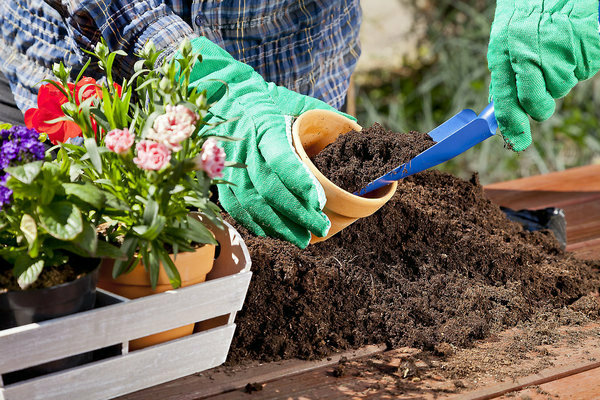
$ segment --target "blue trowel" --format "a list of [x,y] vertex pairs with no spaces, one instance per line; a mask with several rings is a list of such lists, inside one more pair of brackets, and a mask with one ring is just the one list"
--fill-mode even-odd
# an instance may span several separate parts
[[463,110],[430,132],[429,136],[437,143],[405,163],[373,181],[362,189],[353,194],[362,196],[391,183],[440,164],[453,158],[490,137],[494,136],[498,126],[494,112],[494,106],[492,101],[478,116],[475,111],[468,109]]

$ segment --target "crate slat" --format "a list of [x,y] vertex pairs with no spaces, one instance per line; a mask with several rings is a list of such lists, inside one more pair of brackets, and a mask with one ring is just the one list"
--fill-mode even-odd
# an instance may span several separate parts
[[0,390],[0,400],[50,400],[81,399],[96,400],[107,399],[165,382],[222,364],[225,360],[236,325],[230,324],[152,347],[109,359],[8,386]]
[[61,318],[0,331],[0,373],[7,373],[61,358],[109,346],[188,324],[239,311],[242,307],[251,276],[251,272],[247,271],[184,288],[146,297]]

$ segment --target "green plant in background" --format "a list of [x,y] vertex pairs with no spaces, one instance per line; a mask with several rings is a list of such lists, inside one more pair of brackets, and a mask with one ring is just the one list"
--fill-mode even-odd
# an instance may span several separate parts
[[[489,78],[486,54],[495,6],[495,1],[473,0],[398,0],[406,4],[415,16],[415,27],[423,27],[424,34],[419,44],[418,59],[407,62],[401,71],[379,71],[358,75],[357,117],[364,127],[379,122],[387,128],[397,132],[419,131],[428,132],[464,108],[480,111],[487,105]],[[487,183],[554,171],[600,161],[600,133],[598,129],[600,114],[600,84],[596,78],[580,84],[565,98],[557,103],[557,113],[547,122],[531,124],[534,144],[521,154],[506,149],[500,136],[489,139],[458,157],[440,166],[439,169],[467,178],[475,171],[479,172],[482,183]]]

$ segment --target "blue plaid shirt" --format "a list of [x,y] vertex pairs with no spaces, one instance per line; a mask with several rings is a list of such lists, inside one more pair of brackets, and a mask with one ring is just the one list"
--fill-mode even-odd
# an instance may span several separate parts
[[[102,36],[112,49],[124,49],[129,55],[139,52],[146,41],[152,40],[158,49],[164,49],[166,58],[173,53],[182,39],[202,35],[224,48],[236,59],[250,65],[267,80],[304,94],[318,98],[337,108],[343,104],[350,77],[360,53],[359,30],[361,19],[360,0],[131,0],[2,0],[0,6],[2,25],[0,40],[0,69],[10,82],[17,104],[22,111],[36,106],[37,89],[41,81],[52,76],[51,70],[53,63],[60,61],[78,71],[87,58],[80,48],[90,49]],[[117,75],[129,75],[136,58],[130,57],[117,62]],[[87,75],[95,76],[92,69]]]

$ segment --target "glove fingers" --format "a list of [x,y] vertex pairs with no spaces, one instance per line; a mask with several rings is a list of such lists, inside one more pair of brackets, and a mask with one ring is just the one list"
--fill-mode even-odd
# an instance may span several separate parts
[[[579,43],[575,43],[572,27],[567,15],[559,14],[551,16],[544,14],[540,24],[540,48],[542,63],[547,90],[553,98],[560,98],[565,96],[579,81],[575,73],[576,67],[580,63],[581,55],[581,49],[579,48]],[[563,57],[557,57],[557,53],[563,55]],[[559,31],[560,36],[556,37]]]
[[516,79],[515,74],[510,63],[510,59],[508,55],[496,58],[497,62],[490,65],[492,86],[491,87],[491,93],[495,106],[495,114],[502,134],[505,140],[514,151],[521,151],[528,147],[532,141],[528,116],[522,108],[519,101],[516,88]]
[[581,1],[576,4],[582,9],[578,9],[571,14],[575,14],[572,24],[572,28],[578,40],[574,43],[575,49],[579,51],[580,62],[578,62],[574,72],[576,77],[580,80],[585,80],[594,76],[600,68],[600,36],[597,29],[585,29],[585,27],[598,27],[598,16],[599,6],[593,2],[587,2]]
[[239,205],[239,207],[245,211],[244,217],[248,218],[263,231],[266,235],[283,239],[289,241],[302,248],[307,246],[310,239],[310,232],[304,227],[295,222],[271,207],[252,185],[248,176],[240,186],[229,186],[229,189]]
[[554,113],[556,105],[554,98],[546,89],[544,75],[540,69],[531,65],[525,67],[520,63],[514,65],[518,99],[520,104],[524,111],[537,121],[544,121],[551,117]]
[[[242,173],[246,173],[249,180],[259,195],[279,213],[294,221],[299,225],[322,237],[329,229],[329,221],[320,211],[322,207],[318,200],[318,196],[314,187],[310,189],[312,193],[304,193],[304,197],[298,197],[285,185],[280,176],[263,157],[260,151],[247,154],[251,157],[244,160],[247,167]],[[284,177],[293,170],[303,169],[303,165],[288,144],[287,149],[281,147],[276,159],[273,163],[278,166],[284,166]],[[316,201],[310,202],[305,200],[306,195],[317,197]],[[301,177],[305,180],[311,179],[309,177]]]
[[277,175],[269,171],[265,164],[261,166],[249,166],[248,172],[252,181],[253,177],[259,177],[259,181],[253,180],[253,183],[258,193],[263,199],[280,213],[285,216],[294,220],[298,224],[319,236],[324,236],[329,229],[330,224],[327,218],[321,212],[319,207],[315,208],[311,207],[291,193],[279,179]]
[[224,209],[240,224],[258,236],[266,236],[265,231],[254,221],[249,213],[242,207],[232,191],[230,185],[222,184],[218,185],[219,200]]
[[514,71],[518,98],[522,109],[534,119],[540,121],[548,119],[555,111],[555,103],[553,98],[547,90],[545,77],[542,71],[542,60],[540,53],[539,45],[532,46],[531,37],[535,37],[541,18],[540,14],[534,13],[527,16],[521,16],[524,22],[517,24],[512,24],[509,29],[509,41],[511,45],[508,49],[508,54],[505,59],[510,60],[510,66]]
[[325,202],[324,193],[319,193],[320,185],[308,168],[300,159],[293,148],[290,130],[283,115],[262,115],[254,118],[255,128],[258,133],[257,142],[259,151],[264,161],[288,190],[309,207],[313,209],[322,209]]

